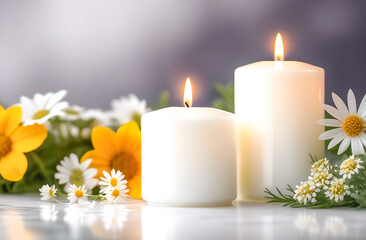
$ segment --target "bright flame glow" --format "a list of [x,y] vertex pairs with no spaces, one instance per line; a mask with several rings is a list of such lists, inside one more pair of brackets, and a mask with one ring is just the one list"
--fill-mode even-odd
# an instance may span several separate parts
[[183,102],[186,108],[187,107],[191,107],[192,105],[192,89],[191,82],[189,78],[187,78],[185,86],[184,95],[184,102]]
[[275,45],[275,49],[274,60],[277,61],[283,61],[284,59],[284,52],[283,41],[281,36],[280,33],[278,33],[276,38]]

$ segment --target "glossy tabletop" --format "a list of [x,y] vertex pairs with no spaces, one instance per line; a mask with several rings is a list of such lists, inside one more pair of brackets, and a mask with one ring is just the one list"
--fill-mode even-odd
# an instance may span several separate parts
[[366,210],[346,209],[347,208],[318,210],[285,208],[277,204],[242,202],[235,202],[233,206],[227,207],[205,208],[179,208],[150,206],[141,201],[120,205],[97,203],[87,206],[42,202],[37,195],[0,195],[0,239],[63,239],[143,239],[147,240],[196,239],[345,239],[366,239]]

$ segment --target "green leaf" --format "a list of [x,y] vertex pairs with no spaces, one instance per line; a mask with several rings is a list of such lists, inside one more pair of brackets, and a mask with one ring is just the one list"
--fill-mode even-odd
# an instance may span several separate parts
[[234,82],[232,81],[225,85],[218,83],[214,83],[214,87],[217,92],[219,96],[219,97],[215,99],[212,103],[212,107],[216,108],[233,113],[234,111]]
[[159,100],[157,106],[153,109],[159,109],[168,107],[170,104],[170,95],[169,91],[165,90],[161,92],[159,96]]

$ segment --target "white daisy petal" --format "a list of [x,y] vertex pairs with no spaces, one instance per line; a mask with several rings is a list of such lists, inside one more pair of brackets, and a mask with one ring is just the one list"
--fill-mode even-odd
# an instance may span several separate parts
[[88,159],[86,160],[82,163],[80,165],[82,170],[84,171],[88,168],[92,161],[92,159]]
[[356,114],[357,112],[356,99],[354,94],[352,90],[350,89],[348,92],[347,100],[348,102],[349,113],[352,114]]
[[332,127],[340,127],[342,126],[342,122],[336,119],[321,119],[323,120],[319,120],[316,122],[320,125]]
[[60,114],[64,114],[64,112],[62,110],[66,109],[69,105],[67,102],[63,101],[63,102],[58,103],[51,109],[54,111],[59,113]]
[[96,186],[98,185],[99,181],[98,179],[91,179],[87,181],[86,180],[85,184],[88,189],[92,189]]
[[342,132],[334,136],[334,138],[330,141],[328,146],[328,150],[332,148],[341,142],[345,137],[346,136],[344,132]]
[[338,134],[343,132],[344,131],[340,128],[335,128],[337,129],[332,129],[327,131],[323,133],[319,136],[319,140],[326,140],[330,139],[334,137]]
[[91,169],[87,169],[86,172],[85,170],[83,174],[84,178],[88,179],[93,178],[97,175],[98,171],[98,170],[94,168],[89,168]]
[[73,168],[66,168],[66,166],[58,165],[57,164],[56,169],[61,173],[67,174],[69,175],[71,174],[71,170],[69,170]]
[[349,111],[346,105],[343,101],[337,94],[333,93],[332,94],[332,98],[335,105],[340,112],[347,113],[348,115]]
[[346,151],[348,148],[351,142],[351,138],[347,136],[346,136],[339,147],[338,152],[337,154],[339,155]]
[[357,114],[363,118],[366,116],[366,93],[361,101],[360,106],[359,106]]
[[61,101],[62,97],[63,99],[67,93],[67,91],[66,90],[62,90],[54,94],[49,98],[47,103],[46,104],[46,109],[50,109],[60,101]]
[[359,154],[365,155],[365,151],[362,143],[359,137],[353,137],[351,141],[351,142],[352,153],[355,155],[361,155]]
[[345,113],[343,113],[339,111],[335,108],[332,106],[325,104],[322,105],[325,110],[331,115],[337,119],[341,121],[344,121],[345,117],[346,119],[347,114]]
[[363,131],[362,133],[360,133],[359,137],[363,145],[366,146],[366,135]]

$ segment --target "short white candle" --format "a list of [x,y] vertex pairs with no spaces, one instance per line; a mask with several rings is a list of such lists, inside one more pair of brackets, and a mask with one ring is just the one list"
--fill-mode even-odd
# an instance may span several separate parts
[[185,98],[184,104],[188,107],[171,107],[144,114],[141,121],[142,131],[142,198],[149,204],[169,206],[210,206],[229,205],[237,197],[236,178],[236,159],[235,124],[233,114],[213,108],[191,108],[191,99]]
[[324,101],[324,72],[322,68],[301,62],[291,61],[283,61],[283,47],[281,38],[276,44],[275,61],[265,61],[254,63],[240,67],[235,70],[235,112],[237,116],[238,131],[238,198],[250,200],[264,200],[264,189],[268,188],[273,191],[275,186],[282,191],[289,185],[293,187],[300,184],[300,181],[306,181],[310,171],[310,160],[309,153],[319,158],[324,157],[324,143],[318,140],[319,135],[323,132],[324,128],[315,122],[325,117],[321,105]]

